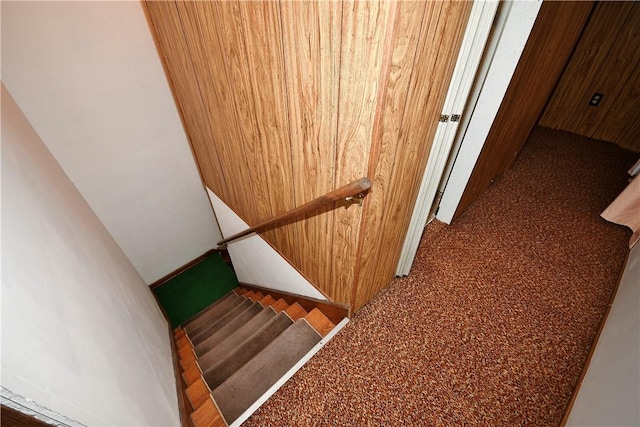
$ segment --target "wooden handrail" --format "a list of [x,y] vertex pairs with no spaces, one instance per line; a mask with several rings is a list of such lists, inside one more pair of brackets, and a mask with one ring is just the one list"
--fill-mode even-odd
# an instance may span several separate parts
[[365,192],[372,186],[370,181],[366,176],[330,192],[307,203],[254,226],[250,227],[243,231],[224,239],[216,244],[223,245],[229,242],[252,233],[262,231],[276,224],[298,216],[303,215],[316,210],[323,206],[337,201],[342,199],[347,200],[364,198]]

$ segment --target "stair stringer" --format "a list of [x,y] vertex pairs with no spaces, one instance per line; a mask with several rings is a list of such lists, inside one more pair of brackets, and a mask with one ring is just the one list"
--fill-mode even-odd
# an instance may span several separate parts
[[349,322],[349,318],[345,318],[339,323],[292,367],[274,384],[240,416],[229,425],[229,427],[239,427],[263,404],[281,387],[299,370],[328,342]]
[[[299,272],[279,253],[261,237],[255,233],[229,243],[227,249],[239,282],[322,300],[328,300],[320,291]],[[246,229],[250,226],[245,222],[210,189],[206,188],[222,233],[224,237],[230,236]]]

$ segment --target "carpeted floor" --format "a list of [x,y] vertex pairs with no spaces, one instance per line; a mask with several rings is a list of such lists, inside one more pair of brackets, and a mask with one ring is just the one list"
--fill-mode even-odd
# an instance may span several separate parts
[[599,214],[627,184],[626,171],[638,156],[612,145],[538,127],[533,134],[514,167],[451,227],[435,221],[427,227],[411,275],[395,281],[355,315],[350,323],[245,423],[249,426],[462,425],[559,425],[622,267],[630,231],[599,219]]
[[214,252],[200,262],[154,289],[154,292],[169,318],[173,327],[177,326],[189,319],[239,285],[235,274],[219,253]]

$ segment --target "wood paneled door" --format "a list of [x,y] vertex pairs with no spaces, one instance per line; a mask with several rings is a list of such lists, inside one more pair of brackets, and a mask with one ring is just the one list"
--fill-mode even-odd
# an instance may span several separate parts
[[393,278],[401,249],[472,3],[445,1],[281,1],[159,2],[149,1],[143,3],[205,184],[250,225],[256,224],[366,175],[374,184],[363,206],[336,207],[261,234],[270,244],[330,299],[359,309]]

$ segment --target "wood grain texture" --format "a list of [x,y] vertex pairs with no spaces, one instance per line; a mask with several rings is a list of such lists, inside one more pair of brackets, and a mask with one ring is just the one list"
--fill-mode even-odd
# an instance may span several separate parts
[[454,215],[454,219],[460,215],[499,177],[512,165],[539,117],[556,85],[593,8],[593,2],[544,2],[541,8],[531,33],[485,143]]
[[[637,88],[639,84],[638,69],[640,65],[640,5],[636,2],[598,2],[572,57],[540,121],[541,125],[615,143],[640,152],[640,133],[635,119],[640,105]],[[588,103],[595,92],[605,94],[598,107],[593,107]]]
[[369,172],[374,178],[374,185],[368,207],[363,217],[362,255],[359,259],[361,269],[353,302],[355,310],[365,304],[393,278],[401,249],[408,227],[422,176],[424,172],[439,119],[471,9],[472,2],[400,2],[396,14],[396,30],[393,35],[389,55],[391,61],[384,77],[384,84],[387,89],[380,108],[381,124],[374,138],[372,151]]
[[[374,124],[377,109],[378,93],[382,85],[381,74],[385,52],[385,38],[389,27],[393,24],[390,20],[390,13],[395,6],[395,2],[358,1],[342,3],[342,38],[340,60],[339,110],[334,170],[336,183],[349,182],[367,174]],[[360,228],[362,215],[367,211],[367,201],[364,209],[359,209],[354,206],[344,209],[339,209],[334,212],[334,237],[337,242],[345,242],[340,246],[333,244],[333,259],[337,262],[331,272],[331,282],[341,284],[337,301],[345,301],[352,302],[354,288],[358,267],[357,258],[358,242],[361,237]]]
[[228,202],[232,200],[228,192],[233,190],[228,186],[224,174],[226,169],[220,164],[219,145],[208,143],[215,137],[205,107],[196,73],[193,66],[192,56],[188,48],[188,43],[183,30],[176,4],[171,2],[144,1],[143,5],[150,26],[183,123],[203,181],[211,188],[220,188],[219,197]]
[[17,411],[14,409],[4,405],[0,405],[0,418],[2,426],[7,427],[49,427],[52,425],[39,420],[33,416],[27,415]]
[[335,205],[277,228],[266,230],[261,235],[323,293],[333,300],[359,308],[389,282],[393,275],[450,77],[471,2],[405,2],[372,0],[333,2],[163,2],[161,6],[146,3],[152,27],[165,62],[197,158],[207,185],[246,222],[252,226],[370,173],[375,175],[373,191],[366,197],[364,207]]
[[[257,191],[250,172],[260,172],[251,169],[252,164],[250,159],[251,147],[246,134],[247,124],[242,115],[237,110],[237,105],[245,105],[243,95],[250,92],[249,84],[234,79],[238,74],[234,72],[238,67],[237,63],[245,64],[244,49],[236,46],[230,47],[231,42],[227,26],[237,29],[233,23],[234,15],[228,16],[219,9],[217,3],[207,2],[177,2],[177,7],[189,41],[190,59],[194,63],[195,76],[200,84],[210,126],[218,132],[217,138],[207,141],[204,145],[215,145],[219,149],[221,167],[229,174],[233,176],[235,182],[227,184],[227,190],[232,195],[225,203],[234,208],[239,216],[249,223],[256,221],[267,207],[260,196],[248,199],[247,195]],[[219,188],[210,186],[211,190],[218,194]],[[197,146],[196,151],[207,148]]]
[[[284,292],[277,291],[257,286],[241,283],[240,287],[265,294],[269,294],[276,299],[282,299],[291,306],[297,305],[305,310],[303,317],[309,312],[316,308],[322,311],[333,323],[337,324],[341,322],[345,317],[349,317],[349,309],[347,305],[320,300],[308,297],[304,297]],[[294,313],[298,310],[297,306],[292,309],[286,312]]]
[[[297,205],[310,201],[336,188],[334,173],[338,103],[342,9],[340,2],[281,2],[282,30],[283,36],[282,40],[289,110],[289,117],[294,200]],[[331,281],[331,271],[335,268],[350,268],[335,263],[333,259],[334,246],[342,247],[350,243],[336,239],[334,231],[334,209],[327,208],[321,213],[316,212],[302,221],[296,222],[300,270],[306,272],[308,278],[325,294],[339,299],[337,290],[350,284]]]
[[276,227],[289,220],[306,215],[310,215],[328,205],[340,201],[344,201],[352,197],[356,197],[360,194],[363,198],[371,186],[371,181],[365,177],[322,195],[317,198],[291,210],[275,216],[268,220],[248,228],[240,232],[221,240],[217,245],[222,245],[252,233],[258,233],[267,229]]

